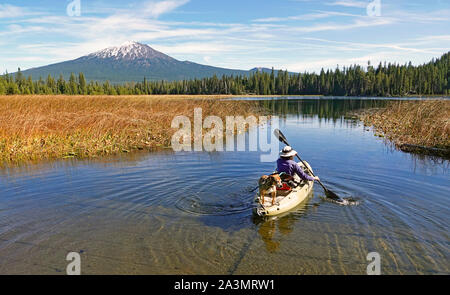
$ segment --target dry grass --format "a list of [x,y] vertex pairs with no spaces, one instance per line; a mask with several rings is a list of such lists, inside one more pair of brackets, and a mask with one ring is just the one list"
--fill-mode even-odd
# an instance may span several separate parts
[[370,126],[374,126],[376,130],[381,132],[398,147],[405,145],[413,145],[450,150],[450,100],[433,100],[431,101],[399,101],[390,103],[387,107],[382,109],[364,113],[360,116],[366,125]]
[[127,152],[137,149],[149,149],[169,146],[172,134],[176,131],[171,128],[171,122],[176,115],[185,115],[192,118],[194,108],[200,106],[203,110],[203,117],[210,115],[215,115],[223,118],[229,115],[239,115],[246,116],[260,113],[255,102],[224,101],[213,99],[187,99],[192,96],[123,96],[117,97],[103,96],[0,96],[0,165],[24,161],[56,158],[75,157],[83,158]]

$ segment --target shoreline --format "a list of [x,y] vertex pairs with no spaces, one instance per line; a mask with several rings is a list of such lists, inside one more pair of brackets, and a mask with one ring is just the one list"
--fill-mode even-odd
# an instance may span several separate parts
[[37,94],[27,95],[17,94],[15,95],[0,95],[0,99],[3,98],[19,98],[23,97],[32,98],[53,97],[58,98],[64,98],[68,97],[77,98],[136,98],[159,99],[214,99],[237,98],[256,98],[260,97],[264,98],[275,97],[327,97],[322,95],[265,95],[247,94],[243,95],[215,94],[207,94],[203,95],[199,94],[192,95],[176,94],[163,94],[141,95],[74,95],[54,94],[50,95],[42,94]]
[[172,135],[177,131],[171,127],[173,119],[177,116],[187,116],[193,123],[194,108],[202,107],[203,117],[214,115],[223,119],[227,116],[237,116],[262,115],[263,111],[256,102],[224,100],[201,97],[194,99],[181,98],[176,96],[169,97],[165,96],[152,97],[138,96],[38,96],[0,96],[0,166],[7,166],[24,162],[37,162],[42,160],[75,158],[79,159],[94,158],[140,150],[152,150],[170,147]]
[[429,98],[440,99],[438,98],[446,99],[450,99],[450,95],[443,95],[439,94],[433,95],[418,95],[386,96],[339,96],[318,94],[304,95],[268,95],[246,94],[239,95],[225,94],[197,94],[193,95],[185,94],[155,94],[147,95],[149,94],[133,95],[78,95],[54,94],[49,95],[47,94],[15,94],[13,95],[0,95],[0,98],[23,97],[32,97],[36,98],[47,97],[63,97],[86,98],[86,97],[93,98],[116,97],[129,98],[131,97],[136,98],[169,99],[212,99],[235,98],[255,98],[262,97],[260,98],[281,97],[319,97],[330,98],[337,97],[342,98],[373,99],[383,99],[387,100],[391,99],[396,100],[400,98],[412,98],[425,99]]
[[[137,95],[115,96],[99,95],[95,96],[43,95],[17,95],[13,96],[0,96],[0,167],[23,162],[38,162],[43,160],[77,158],[75,159],[95,158],[140,150],[164,149],[170,146],[170,137],[175,132],[170,126],[175,115],[185,115],[192,119],[194,107],[202,107],[206,115],[216,115],[220,117],[231,115],[258,115],[265,114],[256,101],[250,100],[228,100],[224,98],[255,97],[289,97],[291,96],[231,95]],[[447,110],[440,116],[444,119],[450,118],[450,100],[442,99],[428,100],[399,100],[390,102],[386,108],[366,110],[349,115],[364,122],[365,126],[374,126],[375,136],[384,137],[394,144],[396,148],[405,152],[434,155],[450,159],[450,139],[436,143],[417,140],[403,124],[403,119],[408,116],[408,112],[390,112],[390,108],[402,105],[410,108],[415,104],[417,108],[406,110],[414,114],[425,104],[437,104],[435,111]],[[440,123],[426,125],[424,131],[436,129]],[[432,122],[440,122],[425,112],[425,120]],[[416,136],[419,140],[423,135],[415,129]],[[419,120],[414,125],[426,123]],[[404,124],[411,124],[411,118]],[[402,132],[392,132],[397,129]]]
[[417,101],[397,101],[389,103],[386,107],[366,110],[352,114],[356,118],[363,122],[364,126],[369,127],[373,127],[374,132],[374,136],[382,137],[394,144],[396,148],[404,152],[418,154],[434,156],[450,159],[450,100],[419,100]]

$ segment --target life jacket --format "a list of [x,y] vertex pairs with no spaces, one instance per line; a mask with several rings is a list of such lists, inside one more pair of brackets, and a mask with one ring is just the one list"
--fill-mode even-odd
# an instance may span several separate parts
[[277,191],[288,191],[292,189],[292,187],[287,184],[289,183],[283,182],[281,183],[284,185],[280,188],[277,187]]
[[280,176],[282,180],[283,187],[281,188],[277,188],[277,190],[282,191],[288,191],[298,186],[299,184],[294,179],[294,177],[286,173],[282,172],[281,171]]

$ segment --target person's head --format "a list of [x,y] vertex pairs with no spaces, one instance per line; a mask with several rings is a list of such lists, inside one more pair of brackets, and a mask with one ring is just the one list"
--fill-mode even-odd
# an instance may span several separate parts
[[291,148],[293,147],[287,146],[283,148],[284,149],[280,151],[280,158],[292,160],[294,159],[294,157],[297,153],[296,151]]

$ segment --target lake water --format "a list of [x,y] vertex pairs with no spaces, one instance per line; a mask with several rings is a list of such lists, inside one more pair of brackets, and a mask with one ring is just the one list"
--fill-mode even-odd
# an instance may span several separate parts
[[450,184],[449,161],[404,153],[396,150],[358,122],[344,119],[345,113],[352,110],[383,105],[387,100],[361,99],[263,99],[260,103],[282,118],[280,128],[303,159],[308,161],[324,183],[341,196],[357,198],[359,205],[343,206],[323,200],[323,190],[316,184],[312,195],[292,212],[273,219],[255,218],[252,214],[254,193],[249,192],[255,187],[260,176],[273,170],[275,163],[261,163],[259,152],[173,152],[169,150],[151,153],[141,152],[98,160],[66,160],[0,169],[0,274],[64,274],[67,266],[66,255],[72,251],[80,253],[82,274],[366,274],[368,252],[380,253],[382,274],[449,274],[449,218]]

